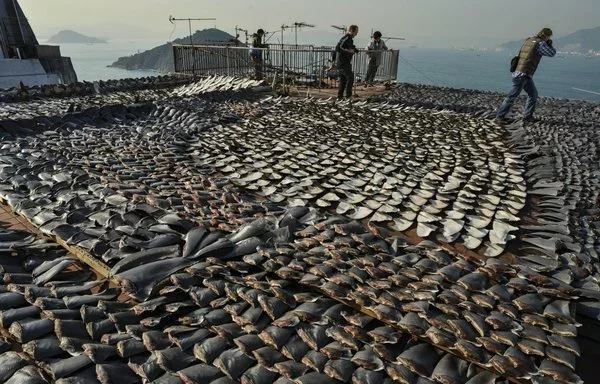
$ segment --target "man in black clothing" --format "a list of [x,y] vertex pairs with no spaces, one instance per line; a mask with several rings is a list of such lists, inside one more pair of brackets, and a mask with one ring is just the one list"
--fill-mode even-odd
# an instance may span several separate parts
[[258,29],[257,32],[252,35],[252,49],[250,50],[250,54],[252,59],[254,70],[254,76],[256,80],[262,80],[263,74],[262,75],[263,50],[259,48],[268,48],[268,45],[263,43],[263,37],[265,33],[263,29]]
[[346,98],[351,98],[354,81],[354,74],[352,70],[352,59],[357,50],[352,39],[358,34],[358,26],[352,24],[348,29],[346,34],[338,43],[333,54],[330,70],[334,68],[334,63],[337,68],[339,77],[338,82],[338,99],[342,99],[344,96],[344,89]]

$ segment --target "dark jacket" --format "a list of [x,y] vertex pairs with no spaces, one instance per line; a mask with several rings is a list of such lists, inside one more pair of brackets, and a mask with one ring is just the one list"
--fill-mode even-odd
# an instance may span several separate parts
[[518,72],[526,73],[529,76],[533,76],[536,71],[542,57],[542,56],[538,51],[538,46],[542,40],[541,38],[537,37],[531,37],[523,45],[519,54],[519,61],[516,70]]
[[333,55],[333,60],[338,67],[351,67],[351,62],[353,55],[350,51],[352,49],[356,50],[353,39],[350,35],[346,34],[338,43],[335,48]]
[[[268,48],[268,45],[262,43],[262,35],[260,35],[256,33],[255,32],[252,36],[252,48]],[[250,49],[250,54],[254,56],[262,56],[262,50],[258,49]]]

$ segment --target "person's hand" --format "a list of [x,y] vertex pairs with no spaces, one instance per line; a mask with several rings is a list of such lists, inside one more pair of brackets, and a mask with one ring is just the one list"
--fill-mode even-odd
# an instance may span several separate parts
[[334,64],[330,64],[327,70],[328,71],[330,71],[334,69]]
[[352,54],[355,54],[357,52],[356,49],[352,48],[348,51]]

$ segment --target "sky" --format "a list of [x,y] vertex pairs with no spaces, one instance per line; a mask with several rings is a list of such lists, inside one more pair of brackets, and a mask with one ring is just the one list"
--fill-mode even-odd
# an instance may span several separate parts
[[[566,35],[580,29],[600,26],[600,0],[371,0],[210,0],[18,0],[39,39],[48,38],[62,29],[71,29],[87,35],[112,39],[151,39],[163,42],[188,35],[188,21],[169,22],[170,15],[176,18],[216,18],[216,21],[192,21],[193,30],[216,27],[232,34],[236,25],[252,32],[261,27],[267,31],[276,31],[283,25],[303,22],[315,25],[315,28],[304,28],[298,32],[298,42],[333,45],[340,34],[330,25],[359,25],[359,35],[356,39],[359,44],[368,42],[371,29],[380,30],[384,36],[405,37],[406,41],[395,41],[392,45],[439,48],[448,47],[468,47],[491,48],[508,41],[519,40],[532,35],[547,26],[553,29],[555,38]],[[292,43],[294,39],[293,30],[284,34],[284,42]],[[281,35],[276,33],[270,41],[277,42]]]

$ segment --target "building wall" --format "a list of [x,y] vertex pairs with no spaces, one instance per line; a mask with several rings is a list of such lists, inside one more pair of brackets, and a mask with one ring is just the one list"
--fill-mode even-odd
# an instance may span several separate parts
[[5,89],[17,86],[21,80],[26,86],[53,84],[61,83],[60,82],[59,76],[55,74],[47,74],[44,69],[39,60],[35,59],[17,60],[19,59],[0,59],[0,88]]

